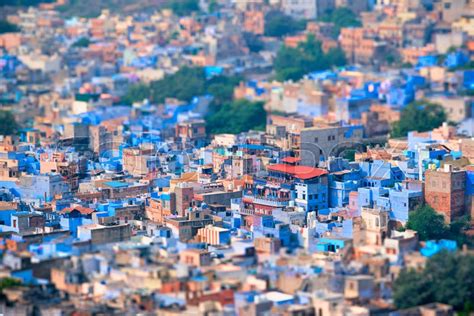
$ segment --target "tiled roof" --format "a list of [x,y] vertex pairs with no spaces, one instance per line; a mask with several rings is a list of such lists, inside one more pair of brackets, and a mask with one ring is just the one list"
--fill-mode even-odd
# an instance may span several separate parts
[[317,177],[319,177],[328,173],[327,171],[323,169],[305,166],[295,166],[284,164],[276,164],[274,165],[270,165],[266,168],[270,171],[274,171],[289,174],[293,176],[298,179],[305,180]]

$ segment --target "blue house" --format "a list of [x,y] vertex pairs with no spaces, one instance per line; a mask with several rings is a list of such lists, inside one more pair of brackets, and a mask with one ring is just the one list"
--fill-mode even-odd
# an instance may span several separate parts
[[68,185],[60,174],[49,174],[33,175],[25,174],[20,177],[19,191],[22,199],[32,202],[48,202],[52,200],[55,195],[63,194],[69,191]]
[[458,50],[447,55],[444,62],[444,66],[448,68],[454,68],[461,67],[468,63],[469,61],[469,56],[463,52]]
[[93,223],[92,218],[92,214],[95,210],[88,208],[79,206],[72,207],[66,208],[60,212],[61,216],[60,223],[62,228],[70,231],[74,237],[77,237],[77,231],[79,226],[91,224]]
[[351,239],[345,238],[327,237],[323,237],[325,238],[319,238],[315,246],[315,251],[318,252],[337,252],[345,248],[351,241]]
[[373,101],[371,98],[367,97],[363,90],[354,90],[349,98],[340,98],[336,100],[336,118],[339,120],[345,121],[347,122],[352,119],[360,119],[363,112],[368,112]]
[[17,212],[17,209],[13,209],[13,208],[11,209],[4,209],[0,210],[0,227],[3,225],[7,226],[11,226],[12,225],[11,221],[12,217],[12,213],[13,214]]
[[397,181],[402,181],[405,177],[401,169],[397,166],[393,166],[388,162],[380,160],[376,160],[372,162],[364,162],[360,163],[362,178],[361,182],[361,186],[370,187],[383,187],[392,186]]
[[360,174],[359,170],[347,170],[347,169],[330,173],[328,177],[329,187],[329,207],[333,208],[346,206],[349,202],[349,194],[353,191],[357,191],[360,184]]
[[466,195],[468,199],[468,205],[470,205],[472,209],[474,202],[474,170],[467,170],[466,175]]
[[394,187],[389,189],[390,209],[389,214],[389,218],[402,223],[406,223],[408,220],[409,212],[415,209],[419,205],[423,202],[423,192],[421,184],[417,187],[414,185],[410,187],[408,182],[404,185],[400,183],[396,183]]
[[421,254],[426,257],[431,257],[436,254],[443,250],[446,251],[452,252],[457,250],[457,245],[456,241],[452,240],[447,240],[443,239],[438,241],[432,240],[426,242],[425,247],[423,247],[420,251]]
[[469,90],[474,90],[474,70],[468,70],[464,71],[463,81],[463,85],[464,89]]
[[[291,240],[291,235],[292,233],[288,224],[274,222],[271,216],[263,216],[261,224],[254,225],[253,236],[254,239],[258,237],[273,237],[278,238],[281,242],[282,246],[290,246]],[[258,223],[258,220],[253,222]]]
[[438,57],[433,55],[428,55],[426,56],[420,56],[418,59],[417,65],[416,66],[417,68],[428,67],[436,66],[438,61]]
[[399,107],[403,107],[407,105],[415,100],[415,89],[413,85],[411,84],[406,84],[406,85],[399,87],[393,87],[391,88],[386,96],[386,101],[388,105]]

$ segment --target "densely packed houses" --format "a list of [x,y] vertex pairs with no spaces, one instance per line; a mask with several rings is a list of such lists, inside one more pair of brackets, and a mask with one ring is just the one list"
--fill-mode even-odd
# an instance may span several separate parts
[[[474,218],[474,10],[472,1],[456,0],[397,1],[281,0],[200,1],[205,11],[180,17],[166,9],[126,15],[107,9],[95,18],[64,17],[56,8],[66,1],[22,8],[7,17],[20,31],[0,34],[0,110],[9,110],[20,127],[15,133],[0,135],[0,269],[2,279],[20,283],[14,286],[1,286],[0,313],[7,315],[318,315],[452,315],[458,305],[438,301],[407,308],[397,306],[396,281],[408,267],[420,271],[440,251],[470,256],[474,229],[466,218]],[[206,92],[183,101],[174,95],[162,99],[144,96],[141,102],[125,102],[128,90],[166,78],[185,66],[203,67],[208,79],[235,74],[240,79],[231,92],[233,99],[263,102],[267,116],[264,128],[233,133],[209,132],[208,114],[219,96]],[[339,47],[350,65],[309,72],[297,80],[277,81],[271,70],[281,44],[297,49],[310,35],[317,39],[325,53]],[[393,125],[406,118],[406,108],[423,102],[438,104],[446,116],[443,124],[399,136],[393,133]],[[463,221],[463,243],[453,235],[434,237],[411,222],[412,215],[428,207],[441,216],[447,228]],[[313,20],[296,33],[278,38],[265,34],[266,15],[276,10],[295,18]],[[334,22],[319,19],[325,12],[344,6],[360,17],[360,26],[342,27],[339,36],[333,37]],[[261,37],[262,49],[256,53],[246,37]],[[210,2],[220,9],[210,12]],[[185,80],[178,85],[193,85]]]

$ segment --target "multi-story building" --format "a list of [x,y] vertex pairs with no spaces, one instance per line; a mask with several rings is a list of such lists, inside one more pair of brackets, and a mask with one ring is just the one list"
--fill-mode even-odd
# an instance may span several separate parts
[[467,210],[466,213],[470,216],[471,220],[471,223],[474,223],[474,167],[468,167],[467,171],[466,172],[466,206]]
[[187,211],[185,216],[175,217],[170,217],[165,219],[166,226],[170,228],[175,236],[181,241],[188,241],[194,238],[198,232],[198,230],[214,223],[212,217],[206,212],[199,210],[195,210],[191,211]]
[[193,187],[188,186],[182,185],[180,185],[176,186],[174,191],[175,195],[176,207],[176,211],[179,216],[185,216],[186,212],[193,204],[194,191]]
[[68,155],[64,152],[55,151],[57,152],[45,152],[40,155],[40,173],[44,174],[53,173],[58,173],[63,176],[65,180],[68,184],[71,190],[74,190],[78,188],[79,175],[84,172],[84,168],[81,164],[81,160],[78,154],[68,153]]
[[56,173],[55,174],[35,175],[31,175],[23,174],[19,179],[19,188],[22,195],[22,198],[26,201],[36,202],[43,201],[43,202],[50,201],[57,195],[60,195],[69,191],[68,184],[64,181],[62,176]]
[[468,7],[469,0],[441,0],[437,4],[442,16],[442,20],[446,22],[451,23],[459,19],[466,11]]
[[363,207],[361,213],[361,231],[363,243],[366,245],[378,246],[382,246],[386,237],[388,237],[389,228],[388,223],[389,223],[388,212],[379,208],[375,208]]
[[389,216],[391,220],[400,222],[404,224],[408,221],[409,213],[414,210],[423,203],[423,185],[421,181],[405,181],[401,184],[397,183],[394,187],[389,189],[390,209]]
[[281,4],[282,11],[286,14],[300,19],[315,19],[319,17],[327,11],[335,8],[335,0],[283,0]]
[[151,198],[148,200],[148,204],[146,207],[146,217],[152,221],[156,223],[163,224],[165,220],[165,217],[172,215],[171,210],[167,208],[164,207],[161,199],[157,199]]
[[362,126],[345,126],[337,125],[335,126],[328,125],[324,126],[317,126],[303,129],[301,132],[301,165],[314,167],[318,165],[321,159],[327,160],[328,156],[337,156],[340,150],[349,147],[353,147],[358,145],[362,139],[363,135],[363,130]]
[[157,172],[159,168],[160,164],[157,153],[153,144],[143,144],[139,147],[127,148],[123,149],[123,170],[134,176],[144,176],[151,173]]
[[245,11],[244,14],[244,22],[243,26],[245,31],[259,35],[264,35],[265,15],[263,11],[256,11],[250,10],[252,11]]
[[344,51],[347,59],[353,63],[372,64],[382,61],[385,56],[387,44],[386,43],[366,36],[364,28],[342,28],[339,40],[342,48]]
[[230,230],[221,227],[209,225],[208,226],[198,229],[197,236],[198,241],[206,243],[210,245],[227,245],[231,243],[230,234]]
[[192,121],[178,123],[176,126],[175,137],[184,145],[189,145],[195,147],[202,147],[205,143],[206,139],[206,135],[205,122],[202,120],[194,120]]
[[474,104],[472,99],[465,97],[449,96],[443,95],[438,96],[434,96],[429,98],[430,102],[436,103],[442,106],[447,116],[448,121],[451,121],[457,123],[461,122],[467,118],[472,117],[474,113]]
[[94,245],[98,245],[107,243],[120,242],[129,240],[131,236],[131,228],[129,224],[109,225],[89,224],[91,225],[83,225],[78,227],[78,238],[84,241],[90,241]]
[[437,212],[443,215],[447,223],[449,223],[465,214],[465,210],[466,174],[466,170],[454,170],[452,166],[448,164],[445,164],[443,169],[433,170],[427,170],[425,173],[425,188],[424,195],[426,203],[432,207]]
[[270,175],[265,179],[255,177],[245,179],[245,184],[242,201],[243,206],[240,212],[244,216],[259,216],[270,215],[275,211],[281,211],[292,203],[306,212],[319,210],[327,208],[329,199],[328,189],[327,170],[304,166],[298,166],[287,164],[277,164],[266,167]]

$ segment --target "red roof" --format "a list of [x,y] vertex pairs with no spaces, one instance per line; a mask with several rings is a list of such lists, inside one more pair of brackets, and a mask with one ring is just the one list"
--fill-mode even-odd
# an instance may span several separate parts
[[282,162],[287,163],[295,163],[300,162],[300,158],[292,157],[286,157],[282,159]]
[[305,166],[295,166],[284,164],[276,164],[274,165],[270,165],[266,168],[270,171],[273,171],[290,174],[296,178],[304,180],[319,177],[328,173],[327,171],[323,169]]

